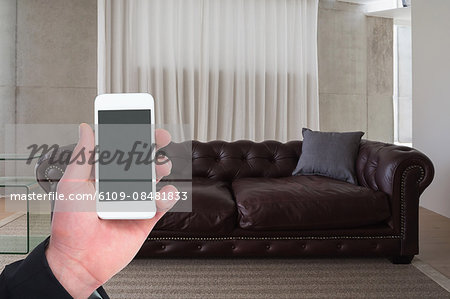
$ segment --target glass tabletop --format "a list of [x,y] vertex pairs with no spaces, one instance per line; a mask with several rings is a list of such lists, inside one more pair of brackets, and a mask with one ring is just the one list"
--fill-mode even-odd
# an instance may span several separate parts
[[17,212],[6,218],[0,220],[0,254],[25,254],[32,250],[50,235],[51,227],[51,218],[50,214],[35,214]]
[[[21,160],[28,160],[30,157],[30,155],[25,153],[19,154],[21,153],[1,153],[0,156],[0,161],[4,161]],[[32,159],[35,159],[40,157],[40,155],[35,155],[37,156],[33,156]]]
[[[0,254],[25,254],[34,248],[50,234],[50,207],[45,208],[45,205],[50,206],[50,203],[26,200],[14,201],[14,206],[8,206],[7,197],[5,196],[0,199],[0,230]],[[28,195],[31,191],[38,187],[35,177],[21,176],[23,177],[0,177],[0,188],[27,188],[26,193],[22,192],[17,194],[24,194]]]

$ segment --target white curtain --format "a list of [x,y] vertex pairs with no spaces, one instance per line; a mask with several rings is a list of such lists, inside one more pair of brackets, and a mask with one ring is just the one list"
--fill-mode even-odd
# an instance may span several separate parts
[[318,0],[98,0],[98,7],[98,89],[99,93],[120,92],[148,92],[154,96],[156,107],[156,122],[162,124],[190,124],[193,139],[205,141],[218,139],[229,140],[248,139],[257,141],[271,139],[283,141],[301,138],[301,127],[318,128],[319,122],[317,70],[317,22]]

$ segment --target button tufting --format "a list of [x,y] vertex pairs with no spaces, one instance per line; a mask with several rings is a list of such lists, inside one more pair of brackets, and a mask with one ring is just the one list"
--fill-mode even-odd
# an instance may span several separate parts
[[232,245],[231,248],[232,249],[234,250],[235,249],[235,245]]
[[197,248],[200,249],[203,247],[200,245],[198,245]]
[[302,244],[301,247],[303,249],[307,248],[306,247],[306,244]]
[[161,245],[161,248],[164,249],[167,247],[165,245]]
[[218,157],[214,160],[217,162],[221,161],[220,160],[220,158]]
[[271,246],[270,245],[266,245],[266,249],[270,249]]
[[337,248],[340,249],[342,248],[342,245],[341,244],[337,244]]

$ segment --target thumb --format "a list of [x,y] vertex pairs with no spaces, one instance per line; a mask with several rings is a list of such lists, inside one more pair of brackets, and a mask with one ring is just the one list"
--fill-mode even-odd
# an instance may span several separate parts
[[[92,166],[89,160],[94,150],[94,137],[93,132],[90,126],[84,123],[79,126],[79,141],[71,156],[70,161],[63,176],[59,182],[57,188],[57,193],[65,195],[64,200],[56,200],[54,208],[54,212],[90,212],[95,211],[95,200],[73,200],[76,198],[69,196],[79,194],[89,194],[91,195],[95,193],[95,190],[91,183],[89,183]],[[94,197],[88,197],[92,199]]]
[[89,160],[93,153],[95,144],[94,140],[94,136],[92,128],[86,123],[82,123],[79,127],[79,140],[72,154],[70,161],[71,162],[67,167],[64,175],[62,180],[66,181],[77,182],[84,182],[89,180],[92,168],[92,165]]

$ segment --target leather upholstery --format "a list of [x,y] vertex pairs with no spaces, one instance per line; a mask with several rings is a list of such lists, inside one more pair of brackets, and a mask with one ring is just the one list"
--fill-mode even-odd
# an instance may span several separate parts
[[360,185],[384,192],[393,197],[394,193],[394,187],[399,187],[393,184],[395,180],[399,180],[405,169],[410,166],[415,166],[420,168],[421,175],[418,187],[420,195],[424,190],[432,181],[434,174],[434,169],[430,160],[424,155],[418,151],[412,148],[404,146],[399,146],[378,142],[362,140],[356,166],[358,180]]
[[231,238],[224,240],[155,240],[151,239],[144,243],[138,256],[139,258],[148,257],[181,257],[190,258],[213,257],[331,257],[347,257],[351,256],[366,257],[372,256],[385,257],[397,254],[400,243],[399,239],[354,240],[356,239],[324,240],[285,240],[267,239],[269,240],[252,239],[246,240]]
[[190,232],[212,232],[216,234],[230,232],[234,229],[236,222],[237,214],[235,202],[228,184],[222,181],[217,181],[204,178],[195,178],[192,183],[192,212],[169,212],[158,222],[155,228],[157,230],[187,231]]
[[291,176],[292,172],[296,167],[301,151],[301,142],[295,141],[284,144],[274,141],[266,141],[259,143],[241,140],[234,142],[214,141],[206,143],[202,143],[197,141],[192,141],[192,177],[204,177],[217,180],[228,181],[232,181],[239,178],[252,177],[282,177]]
[[407,147],[371,141],[362,141],[356,165],[357,174],[360,185],[368,187],[374,190],[379,190],[388,194],[391,200],[391,209],[392,217],[388,222],[402,238],[400,251],[400,255],[414,255],[418,253],[418,216],[419,198],[422,193],[431,183],[434,176],[434,168],[432,162],[422,153],[414,149]]
[[[314,227],[307,229],[282,230],[278,229],[252,230],[239,228],[237,216],[232,230],[230,230],[232,217],[222,215],[220,221],[204,220],[214,224],[226,223],[223,231],[217,231],[218,224],[211,229],[199,229],[198,223],[190,226],[184,216],[168,216],[150,235],[137,256],[144,257],[182,257],[268,256],[272,257],[307,256],[410,256],[418,253],[418,205],[420,195],[431,182],[434,175],[434,169],[430,160],[422,153],[414,149],[377,142],[362,140],[356,164],[356,172],[360,186],[373,190],[373,194],[385,193],[384,200],[388,200],[390,212],[388,218],[380,223],[352,228],[335,227],[331,229],[321,229]],[[180,181],[187,180],[191,173],[194,178],[193,189],[197,185],[196,180],[204,179],[211,180],[212,185],[207,187],[215,190],[211,197],[215,199],[216,193],[220,201],[218,211],[228,210],[231,203],[223,190],[239,183],[240,178],[278,178],[289,177],[296,165],[301,154],[301,141],[282,143],[271,141],[256,143],[249,141],[226,142],[216,141],[205,143],[193,141],[180,144],[173,143],[163,150],[173,162],[173,170],[167,181]],[[53,165],[46,156],[40,158],[36,168],[36,175],[39,183],[46,191],[55,190],[57,181],[62,175],[65,165]],[[213,203],[206,196],[206,192],[200,191],[201,196],[200,205]],[[186,229],[172,230],[178,224]],[[194,214],[196,199],[194,193]],[[215,214],[214,207],[209,212]]]
[[279,178],[250,178],[238,179],[233,182],[232,187],[235,194],[239,215],[239,226],[246,229],[259,230],[289,230],[346,228],[359,227],[378,223],[390,217],[390,209],[387,195],[382,192],[340,181],[320,176],[291,176]]

